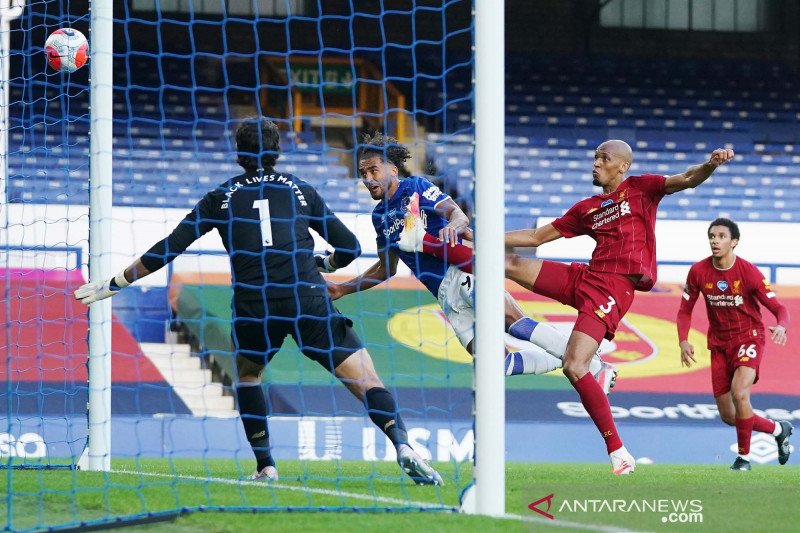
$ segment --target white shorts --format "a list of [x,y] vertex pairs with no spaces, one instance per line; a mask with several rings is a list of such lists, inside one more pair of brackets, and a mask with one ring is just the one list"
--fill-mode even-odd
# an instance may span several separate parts
[[474,280],[474,275],[462,271],[455,266],[451,266],[446,272],[438,291],[438,302],[461,344],[465,347],[474,339],[474,332],[475,314],[473,302]]

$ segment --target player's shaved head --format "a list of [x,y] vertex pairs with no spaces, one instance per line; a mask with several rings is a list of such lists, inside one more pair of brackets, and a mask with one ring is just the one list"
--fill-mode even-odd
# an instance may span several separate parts
[[607,140],[599,145],[595,152],[593,171],[593,185],[602,187],[606,193],[615,190],[618,185],[622,180],[629,169],[632,161],[632,149],[627,143],[621,140]]
[[633,154],[631,147],[625,142],[621,140],[608,140],[598,145],[597,151],[604,151],[612,155],[620,158],[630,164],[632,162]]

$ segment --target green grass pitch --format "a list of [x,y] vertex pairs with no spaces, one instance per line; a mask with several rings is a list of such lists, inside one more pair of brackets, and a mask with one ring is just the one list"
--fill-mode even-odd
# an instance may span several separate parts
[[[234,461],[155,460],[114,460],[111,473],[64,471],[13,470],[1,472],[5,481],[0,501],[5,530],[36,530],[43,527],[129,515],[185,509],[197,510],[172,521],[133,527],[135,531],[170,531],[238,532],[250,530],[327,532],[352,530],[441,531],[738,531],[800,531],[800,467],[755,466],[752,472],[730,472],[725,466],[675,465],[640,465],[631,477],[612,478],[607,464],[546,464],[512,463],[507,464],[506,509],[511,517],[504,519],[460,515],[444,509],[457,507],[459,494],[471,478],[471,464],[438,464],[447,484],[443,487],[416,486],[402,476],[394,463],[282,461],[279,466],[281,479],[273,485],[238,480],[245,474]],[[703,502],[703,523],[663,524],[659,514],[629,512],[568,514],[558,510],[559,500],[598,499],[702,498]],[[553,521],[530,510],[527,505],[554,492]],[[278,512],[218,512],[219,508],[281,508]],[[303,512],[310,507],[327,507],[327,512]],[[403,512],[409,508],[429,510]],[[356,514],[352,508],[363,508]]]

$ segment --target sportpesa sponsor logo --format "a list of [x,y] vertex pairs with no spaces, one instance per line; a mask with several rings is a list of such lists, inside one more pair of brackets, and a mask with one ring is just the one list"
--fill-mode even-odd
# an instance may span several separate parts
[[404,226],[404,219],[398,218],[393,220],[391,225],[383,229],[383,234],[385,238],[389,239],[391,235],[397,232],[398,229]]
[[[404,227],[405,224],[404,211],[399,219],[394,217],[398,215],[393,209],[389,214],[389,220],[391,220],[391,224],[382,229],[383,236],[388,240],[390,240],[392,236],[396,234],[400,228]],[[421,211],[420,216],[424,227],[427,227],[427,214],[423,211]]]
[[[615,419],[630,418],[648,420],[713,420],[718,418],[719,414],[715,404],[688,404],[680,403],[675,405],[661,407],[642,405],[627,407],[611,406],[611,410]],[[764,410],[754,409],[754,413],[760,416],[780,420],[800,420],[800,409],[791,410],[780,408],[769,408]],[[581,402],[559,402],[555,405],[565,416],[579,418],[588,418],[588,414]]]

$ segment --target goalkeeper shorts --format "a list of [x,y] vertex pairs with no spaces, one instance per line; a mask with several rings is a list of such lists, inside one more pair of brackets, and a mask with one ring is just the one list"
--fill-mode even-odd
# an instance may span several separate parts
[[307,297],[272,299],[266,300],[266,310],[263,301],[235,301],[232,336],[236,353],[258,364],[267,364],[280,349],[287,334],[291,336],[305,356],[317,362],[331,372],[351,354],[361,349],[363,345],[353,329],[353,322],[338,311],[331,300],[326,297]]

